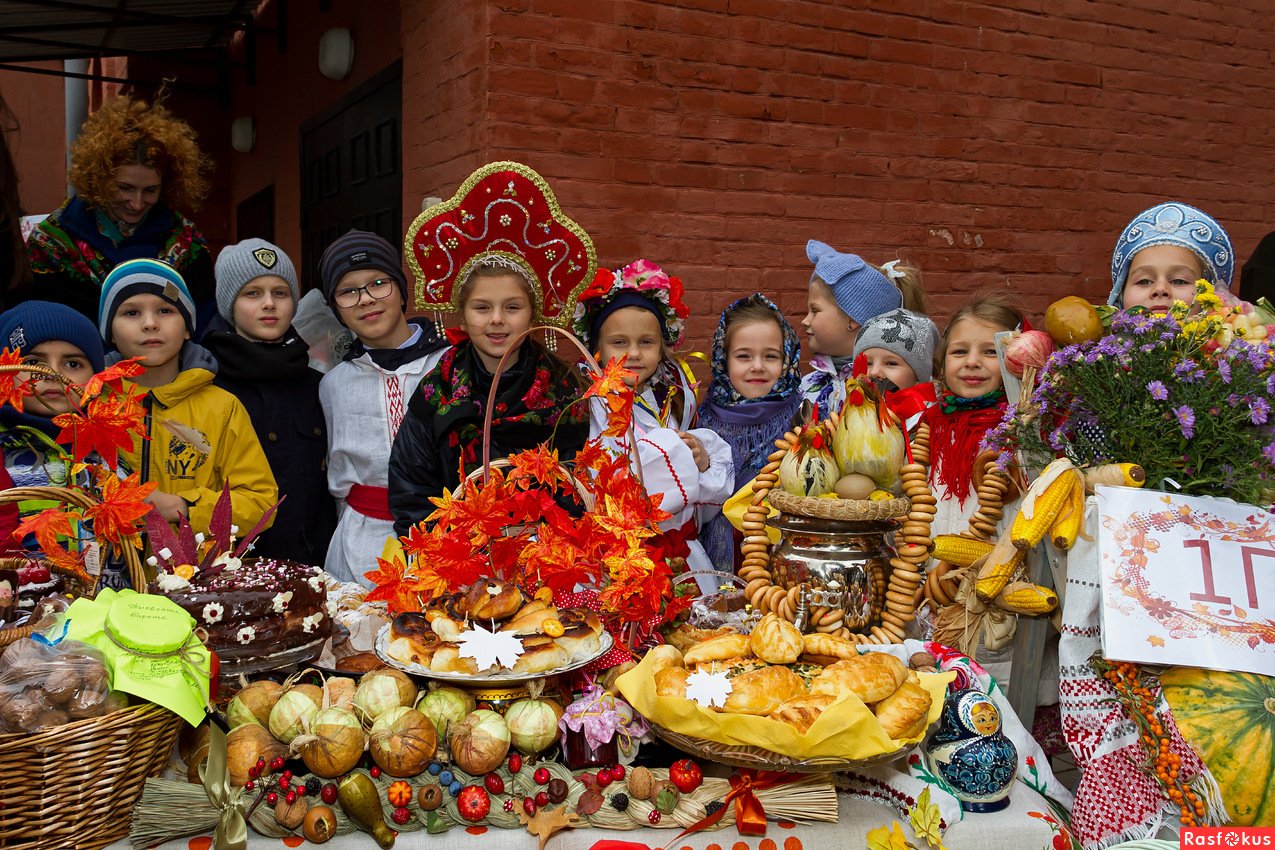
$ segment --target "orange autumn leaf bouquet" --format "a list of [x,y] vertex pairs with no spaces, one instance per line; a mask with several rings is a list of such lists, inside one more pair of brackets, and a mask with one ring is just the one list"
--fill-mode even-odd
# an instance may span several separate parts
[[[95,503],[85,509],[63,504],[24,518],[13,535],[19,540],[32,534],[47,560],[89,585],[93,582],[84,569],[85,550],[72,551],[65,542],[77,539],[76,527],[83,525],[91,527],[96,538],[118,549],[128,546],[141,549],[142,543],[139,532],[141,519],[152,507],[144,500],[157,486],[152,482],[142,483],[137,472],[122,478],[117,472],[119,451],[131,448],[135,435],[144,433],[144,411],[136,387],[125,389],[124,380],[139,375],[145,369],[134,359],[121,361],[92,376],[82,388],[67,386],[68,397],[74,402],[72,410],[52,418],[61,431],[55,441],[70,448],[71,473],[68,486],[87,492]],[[22,411],[24,398],[31,395],[33,383],[46,377],[61,378],[49,369],[23,363],[22,352],[6,348],[0,352],[0,403]]]
[[[509,456],[507,468],[492,468],[484,478],[464,481],[460,494],[433,498],[434,512],[401,539],[404,558],[378,559],[378,569],[366,574],[376,585],[366,599],[386,601],[391,614],[422,610],[434,601],[487,575],[513,582],[530,595],[543,587],[564,595],[582,586],[595,589],[604,621],[613,632],[627,634],[672,620],[689,606],[692,598],[675,594],[671,554],[660,541],[659,523],[670,516],[659,508],[661,497],[648,495],[628,456],[608,451],[599,437],[586,442],[568,469],[545,445]],[[625,382],[623,360],[605,365],[583,397],[603,398],[609,415],[605,434],[625,434],[631,426],[634,392]]]

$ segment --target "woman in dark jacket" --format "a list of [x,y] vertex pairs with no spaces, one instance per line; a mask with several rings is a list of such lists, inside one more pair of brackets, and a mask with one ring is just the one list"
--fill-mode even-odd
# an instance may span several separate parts
[[109,102],[87,119],[72,149],[68,179],[76,193],[36,227],[26,245],[32,273],[31,287],[16,294],[14,301],[36,299],[65,303],[96,322],[101,283],[116,265],[130,259],[146,258],[164,261],[181,273],[198,307],[197,334],[211,317],[214,284],[212,259],[203,236],[186,215],[199,206],[209,190],[206,174],[211,165],[198,146],[193,129],[160,106],[121,97]]
[[325,420],[317,392],[321,374],[308,366],[308,346],[290,325],[299,296],[294,264],[279,247],[260,239],[250,239],[224,248],[216,260],[218,317],[201,342],[219,361],[214,384],[235,395],[247,410],[269,462],[283,500],[273,525],[256,540],[255,555],[292,560],[322,566],[336,522],[335,504],[327,489]]

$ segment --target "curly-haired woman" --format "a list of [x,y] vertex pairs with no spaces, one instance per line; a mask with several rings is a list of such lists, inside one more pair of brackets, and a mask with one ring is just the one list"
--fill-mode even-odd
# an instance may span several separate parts
[[201,314],[212,310],[214,286],[213,261],[203,236],[187,216],[201,204],[209,189],[207,173],[212,165],[199,148],[192,128],[160,105],[124,97],[112,99],[87,119],[72,149],[68,180],[75,191],[32,233],[27,246],[34,282],[29,290],[19,293],[15,300],[36,298],[64,303],[91,318],[96,318],[102,281],[115,266],[129,259],[158,259],[174,267],[186,281]]

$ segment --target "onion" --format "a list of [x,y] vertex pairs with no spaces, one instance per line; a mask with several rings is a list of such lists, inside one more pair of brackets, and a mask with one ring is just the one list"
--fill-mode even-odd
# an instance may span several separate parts
[[270,733],[284,744],[290,744],[295,737],[305,731],[322,706],[323,692],[318,686],[306,684],[291,687],[280,696],[270,714],[268,724]]
[[347,708],[331,707],[317,712],[310,726],[310,733],[298,736],[292,741],[291,751],[299,752],[308,769],[315,775],[325,778],[334,778],[352,769],[362,756],[367,741],[360,720]]
[[353,703],[356,712],[368,723],[372,723],[382,714],[392,708],[413,705],[416,698],[416,686],[403,672],[389,668],[383,668],[369,672],[363,676],[354,694]]
[[475,700],[469,692],[453,687],[443,686],[422,695],[415,708],[431,720],[440,739],[446,739],[449,728],[456,726],[463,718],[475,709]]
[[231,700],[227,708],[227,718],[232,729],[246,723],[256,723],[264,727],[268,724],[270,713],[283,691],[283,686],[267,679],[250,683]]
[[357,685],[353,679],[346,677],[333,677],[326,680],[324,684],[324,688],[327,704],[333,707],[347,708],[353,710],[353,696],[356,691]]
[[558,737],[558,722],[560,715],[548,701],[533,699],[523,699],[512,704],[505,713],[505,719],[513,746],[525,755],[536,755],[551,746]]
[[257,764],[259,758],[264,758],[268,764],[276,757],[286,757],[288,753],[287,748],[274,739],[264,727],[254,723],[249,723],[231,730],[227,737],[227,765],[232,785],[241,788],[249,778],[249,770]]
[[1021,378],[1026,367],[1034,367],[1039,370],[1044,367],[1055,348],[1053,340],[1050,335],[1042,331],[1028,330],[1020,333],[1007,344],[1005,351],[1005,364],[1008,371],[1017,378]]
[[509,727],[500,715],[490,710],[481,709],[470,713],[454,728],[450,742],[453,761],[466,772],[475,776],[481,776],[493,770],[503,762],[508,752],[510,741]]
[[402,777],[416,776],[424,771],[436,752],[437,740],[435,729],[431,721],[418,711],[407,707],[397,707],[388,710],[379,717],[373,725],[370,737],[370,749],[374,762],[391,776]]

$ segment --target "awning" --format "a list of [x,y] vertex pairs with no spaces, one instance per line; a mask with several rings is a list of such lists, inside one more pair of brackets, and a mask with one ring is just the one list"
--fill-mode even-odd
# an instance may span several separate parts
[[27,2],[0,0],[0,62],[17,62],[219,49],[227,46],[235,32],[248,26],[259,0],[77,0],[31,0]]

